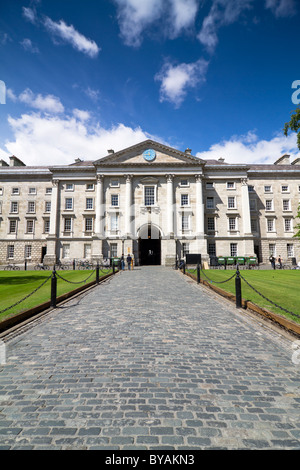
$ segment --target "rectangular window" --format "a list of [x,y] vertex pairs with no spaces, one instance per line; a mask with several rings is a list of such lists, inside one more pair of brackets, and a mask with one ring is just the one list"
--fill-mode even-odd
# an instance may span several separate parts
[[292,219],[290,218],[285,218],[284,221],[284,230],[287,232],[291,232],[292,230]]
[[31,258],[32,248],[32,246],[30,245],[25,245],[24,257],[27,258]]
[[251,211],[255,211],[256,209],[256,200],[254,199],[249,199],[249,203],[250,209]]
[[84,247],[84,258],[91,258],[91,244],[85,244]]
[[9,223],[9,233],[16,233],[17,229],[17,221],[15,220],[10,220]]
[[206,189],[213,189],[214,187],[213,182],[206,182]]
[[267,231],[270,232],[274,232],[275,230],[275,226],[274,219],[272,218],[268,218],[267,221]]
[[117,179],[112,179],[110,183],[110,186],[113,187],[119,187],[119,180]]
[[269,255],[272,256],[276,257],[276,244],[269,244]]
[[70,244],[63,244],[62,251],[62,257],[65,258],[69,258],[70,256]]
[[51,187],[47,187],[45,192],[47,193],[45,194],[51,194],[52,192],[52,188]]
[[86,209],[88,210],[92,210],[93,208],[93,198],[86,198]]
[[51,212],[51,201],[46,201],[45,204],[45,212]]
[[257,232],[258,230],[258,226],[257,219],[252,219],[251,217],[251,232]]
[[111,224],[111,231],[117,231],[118,229],[118,214],[111,214],[110,220]]
[[13,187],[12,190],[12,194],[14,195],[18,195],[19,193],[19,188],[17,187]]
[[235,197],[228,197],[228,209],[232,209],[236,208]]
[[145,189],[145,206],[150,206],[155,205],[155,187],[153,186],[145,186],[144,191]]
[[264,192],[267,193],[271,193],[272,191],[272,186],[270,185],[265,185],[264,188]]
[[111,257],[117,257],[117,247],[118,247],[117,243],[111,243],[110,246],[110,253]]
[[30,219],[28,221],[27,219],[26,226],[26,233],[34,233],[34,221]]
[[181,206],[188,206],[189,204],[189,198],[188,194],[181,194]]
[[254,186],[252,185],[248,185],[248,192],[254,192],[255,190],[254,191]]
[[180,186],[185,187],[189,186],[189,181],[186,179],[182,179],[180,182]]
[[227,189],[235,189],[235,183],[233,182],[227,182]]
[[49,219],[45,219],[44,222],[44,233],[49,233],[50,231],[50,221]]
[[237,243],[230,243],[230,256],[235,257],[233,256],[237,256]]
[[9,259],[13,259],[14,257],[14,245],[8,245],[7,250],[7,258]]
[[[3,194],[3,187],[0,187],[0,196],[4,195]],[[300,188],[300,186],[298,187]],[[298,190],[300,191],[300,189]]]
[[211,256],[216,256],[216,244],[214,243],[208,243],[208,254],[211,258]]
[[70,183],[67,183],[66,186],[66,191],[73,191],[74,189],[74,184]]
[[207,197],[206,200],[206,208],[209,209],[214,209],[214,198],[212,197]]
[[111,206],[118,207],[119,207],[119,196],[118,194],[114,194],[112,195],[111,196]]
[[215,231],[215,218],[213,217],[208,217],[207,222],[207,230],[210,231]]
[[34,187],[30,187],[29,190],[29,194],[36,194],[36,188]]
[[183,214],[182,217],[182,231],[190,230],[189,229],[189,216],[185,214]]
[[184,258],[187,255],[185,254],[189,254],[189,243],[182,243],[182,254]]
[[11,213],[18,213],[18,202],[12,201],[11,204]]
[[64,218],[64,232],[71,232],[72,226],[72,219],[70,218]]
[[88,232],[92,232],[93,228],[93,218],[85,218],[85,231]]
[[86,190],[89,191],[93,191],[94,189],[94,184],[93,183],[90,183],[86,184]]
[[265,203],[265,210],[268,211],[272,211],[273,209],[273,200],[266,200]]
[[287,244],[287,256],[288,258],[293,257],[294,257],[294,245],[292,244]]
[[289,186],[287,185],[282,185],[281,187],[281,191],[284,193],[289,192]]
[[236,219],[235,217],[231,217],[227,220],[229,220],[229,230],[231,231],[235,231],[236,229]]
[[33,201],[29,201],[28,204],[28,213],[35,213],[35,202]]
[[66,198],[65,201],[65,209],[68,210],[72,210],[73,208],[73,198]]
[[283,211],[290,211],[290,200],[283,200]]

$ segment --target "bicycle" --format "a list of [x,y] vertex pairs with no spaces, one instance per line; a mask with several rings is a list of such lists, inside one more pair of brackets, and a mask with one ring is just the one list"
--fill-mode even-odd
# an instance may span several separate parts
[[16,264],[10,264],[6,266],[5,265],[4,270],[20,270],[20,267],[15,265]]
[[35,267],[34,265],[34,270],[48,270],[51,268],[48,265],[38,264]]

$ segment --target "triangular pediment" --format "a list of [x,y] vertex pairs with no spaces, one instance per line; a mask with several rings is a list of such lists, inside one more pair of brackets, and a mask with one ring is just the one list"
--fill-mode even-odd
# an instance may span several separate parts
[[182,152],[178,150],[159,143],[152,140],[147,140],[140,143],[120,151],[112,153],[100,159],[93,162],[95,166],[127,166],[153,165],[157,166],[170,165],[192,165],[192,166],[205,164],[206,162],[186,152]]

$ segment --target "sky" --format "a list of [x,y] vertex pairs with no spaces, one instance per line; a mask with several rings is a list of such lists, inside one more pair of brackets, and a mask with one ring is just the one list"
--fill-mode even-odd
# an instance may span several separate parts
[[8,162],[12,154],[29,166],[71,164],[77,159],[95,160],[107,155],[109,148],[118,151],[150,138],[182,151],[190,147],[194,156],[205,159],[225,158],[226,163],[272,163],[285,153],[290,154],[292,160],[300,156],[294,132],[284,137],[283,128],[300,101],[300,34],[300,0],[0,0],[0,157]]

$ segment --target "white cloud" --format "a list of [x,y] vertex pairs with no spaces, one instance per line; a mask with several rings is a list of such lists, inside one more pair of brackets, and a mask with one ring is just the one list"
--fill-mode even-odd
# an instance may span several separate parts
[[161,81],[160,94],[160,101],[168,101],[174,104],[176,108],[180,107],[186,95],[188,88],[193,88],[205,81],[205,77],[208,65],[207,61],[203,59],[200,59],[193,63],[182,63],[177,65],[173,65],[169,62],[165,63],[160,72],[155,76],[155,80]]
[[67,43],[71,44],[75,49],[93,58],[97,56],[100,50],[96,42],[92,40],[87,38],[76,30],[73,25],[68,26],[63,20],[58,21],[60,22],[55,22],[48,17],[46,17],[44,21],[44,25],[47,30],[53,35],[58,37]]
[[282,17],[293,16],[296,12],[296,4],[295,0],[266,0],[265,3],[265,7],[273,12],[276,17]]
[[37,19],[37,17],[35,9],[28,7],[22,7],[23,15],[26,19],[32,23],[36,23]]
[[24,50],[33,53],[39,53],[39,51],[38,47],[34,46],[31,40],[27,38],[24,38],[20,43]]
[[160,32],[173,39],[194,23],[198,7],[199,0],[114,0],[118,8],[118,19],[121,35],[126,45],[136,47],[140,46],[142,42],[144,32],[148,30],[151,26],[160,20]]
[[44,96],[40,94],[34,94],[28,87],[18,96],[18,100],[23,103],[29,105],[29,106],[44,112],[56,113],[60,113],[64,111],[64,107],[60,101],[58,97],[49,94]]
[[283,133],[279,133],[270,140],[259,140],[255,132],[251,131],[245,135],[239,136],[234,136],[227,140],[212,145],[208,151],[199,152],[195,155],[202,159],[214,159],[225,158],[225,163],[259,164],[264,163],[268,164],[273,163],[281,156],[286,153],[291,155],[291,158],[295,157],[299,157],[299,152],[297,146],[296,133],[291,134],[286,138]]
[[43,115],[39,113],[34,113],[30,114],[24,114],[18,118],[9,117],[8,121],[14,135],[13,139],[5,144],[5,148],[0,149],[0,155],[16,155],[27,165],[54,165],[74,163],[75,158],[79,157],[86,160],[94,160],[107,155],[107,150],[112,148],[117,151],[140,142],[149,138],[156,139],[143,131],[140,127],[134,128],[128,127],[123,124],[118,124],[108,129],[102,128],[98,122],[92,126],[88,126],[86,121],[74,117],[69,117],[61,118],[57,116]]
[[209,52],[213,53],[218,42],[218,36],[217,34],[220,27],[232,24],[238,20],[244,11],[249,10],[252,6],[254,0],[213,0],[211,8],[208,14],[203,20],[202,27],[198,35],[199,41],[206,47]]
[[73,115],[80,121],[86,121],[90,119],[90,113],[87,111],[82,110],[75,108],[73,111]]

